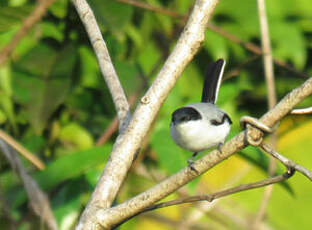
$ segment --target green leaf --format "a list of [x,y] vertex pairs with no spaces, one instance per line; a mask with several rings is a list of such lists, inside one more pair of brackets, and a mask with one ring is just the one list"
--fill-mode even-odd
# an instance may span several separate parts
[[79,54],[81,73],[81,85],[84,87],[93,88],[97,88],[100,84],[103,78],[100,74],[98,64],[94,54],[90,49],[82,45],[79,49]]
[[273,52],[274,56],[280,59],[285,60],[291,60],[294,64],[296,68],[301,69],[303,68],[306,62],[307,55],[306,46],[306,42],[303,34],[299,27],[295,23],[291,23],[283,21],[273,21],[270,25],[270,32],[273,43],[273,48],[274,48]]
[[52,114],[65,99],[71,85],[71,76],[76,59],[76,50],[74,46],[69,46],[58,52],[47,46],[39,45],[21,59],[16,65],[18,72],[16,72],[13,78],[14,96],[17,102],[25,106],[26,108],[29,121],[37,134],[41,134],[48,120]]
[[13,107],[12,98],[3,92],[0,91],[0,108],[5,112],[6,116],[9,120],[12,126],[14,131],[17,131],[17,127],[16,124],[14,111]]
[[0,68],[0,106],[5,114],[5,116],[9,121],[12,126],[14,131],[17,132],[17,129],[15,116],[13,103],[12,96],[11,72],[11,69],[8,64]]
[[[249,162],[261,169],[263,172],[267,174],[269,167],[269,157],[267,156],[263,153],[257,148],[256,148],[249,146],[242,151],[238,152],[238,155]],[[287,192],[293,196],[295,195],[293,190],[288,181],[283,181],[279,183]],[[277,175],[281,174],[285,172],[285,170],[283,171],[277,164],[277,167],[275,175]]]
[[[152,70],[155,66],[159,60],[161,56],[161,52],[153,42],[149,42],[144,49],[140,54],[138,58],[138,61],[143,70],[144,74],[148,75]],[[151,55],[152,54],[154,55]]]
[[62,127],[59,135],[59,139],[64,142],[68,142],[72,144],[79,150],[87,149],[93,146],[93,139],[90,133],[77,123],[70,123],[63,127]]
[[53,196],[53,200],[51,202],[52,209],[56,219],[60,227],[60,229],[72,229],[69,227],[72,227],[74,223],[77,219],[79,215],[79,209],[81,205],[81,203],[80,199],[82,193],[83,195],[83,183],[81,183],[81,181],[76,180],[72,180],[64,184],[60,190]]
[[2,124],[6,122],[7,118],[5,114],[1,109],[0,112],[0,124]]
[[[56,160],[50,164],[42,171],[37,172],[32,176],[38,183],[40,188],[44,190],[49,190],[55,187],[59,184],[69,179],[74,178],[85,173],[88,170],[100,164],[104,163],[107,159],[112,147],[111,145],[107,144],[102,147],[96,147],[86,150],[65,155]],[[12,206],[16,207],[23,203],[26,199],[26,194],[24,190],[20,187],[15,187],[8,194],[12,195],[8,198],[13,202]]]
[[67,5],[70,3],[66,0],[57,0],[59,1],[55,1],[49,8],[49,12],[50,10],[52,14],[57,17],[62,19],[65,18],[67,11]]
[[220,58],[224,58],[226,61],[228,58],[228,51],[229,51],[227,46],[226,39],[223,37],[215,33],[210,30],[207,30],[204,42],[204,49],[216,60]]
[[98,22],[102,28],[106,30],[110,30],[118,34],[122,33],[122,30],[125,25],[130,22],[133,12],[133,7],[132,7],[128,5],[109,0],[90,0],[89,2],[93,10]]
[[40,26],[42,30],[43,36],[41,37],[47,37],[52,38],[60,42],[64,41],[63,40],[64,35],[62,30],[54,23],[45,22],[41,22],[40,25]]
[[122,84],[127,95],[129,96],[134,93],[137,93],[137,91],[140,87],[142,84],[142,78],[140,77],[140,73],[138,69],[135,65],[131,63],[128,63],[121,61],[117,62],[116,61],[115,67],[119,77],[120,77],[121,84]]

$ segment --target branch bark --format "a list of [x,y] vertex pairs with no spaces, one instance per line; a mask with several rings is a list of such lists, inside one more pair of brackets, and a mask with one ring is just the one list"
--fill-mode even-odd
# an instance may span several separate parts
[[11,166],[16,173],[20,178],[25,188],[29,201],[31,207],[35,214],[41,218],[47,225],[51,230],[58,230],[57,223],[52,211],[49,200],[46,194],[40,189],[38,185],[34,179],[30,177],[19,158],[17,153],[12,149],[0,138],[0,149],[8,160]]
[[[109,209],[101,209],[94,213],[96,219],[100,222],[104,229],[110,229],[112,226],[146,208],[165,197],[195,178],[229,157],[246,146],[247,145],[245,131],[243,131],[224,144],[222,148],[222,154],[220,154],[219,150],[214,150],[200,159],[194,162],[194,166],[198,173],[188,167],[183,169],[146,191],[134,197],[127,201]],[[269,127],[273,127],[277,123],[292,110],[292,108],[302,101],[303,99],[312,94],[312,78],[309,78],[305,83],[293,90],[282,99],[276,106],[261,117],[260,121]],[[256,140],[262,137],[263,133],[256,128],[250,127],[249,132],[250,137]]]
[[1,139],[4,141],[13,148],[27,159],[39,169],[42,170],[45,168],[45,165],[37,156],[30,152],[6,133],[0,129],[0,141]]
[[97,23],[94,15],[91,9],[86,0],[71,0],[71,1],[75,7],[78,14],[80,18],[83,23],[97,58],[101,72],[108,87],[112,96],[113,101],[116,109],[117,115],[119,122],[119,131],[122,132],[127,126],[130,120],[130,116],[129,105],[122,87],[112,62],[105,42],[103,38],[99,27]]
[[290,169],[290,170],[281,175],[279,175],[259,181],[251,183],[241,185],[231,188],[227,189],[207,195],[206,194],[193,196],[180,199],[173,200],[156,204],[150,206],[137,213],[129,218],[125,220],[124,220],[116,226],[113,227],[115,227],[119,226],[123,223],[136,216],[146,212],[161,208],[188,203],[192,203],[200,201],[206,201],[211,202],[215,200],[216,199],[231,195],[240,192],[258,188],[273,184],[278,183],[289,178],[294,175],[294,174],[296,170],[291,168]]
[[268,153],[272,156],[277,159],[285,165],[286,167],[295,169],[295,170],[299,172],[305,176],[310,180],[312,181],[312,172],[306,168],[299,164],[298,164],[282,155],[277,152],[266,144],[262,143],[260,146],[264,151]]
[[[257,0],[258,6],[258,12],[260,24],[261,36],[261,41],[263,57],[264,70],[265,79],[267,88],[268,108],[271,109],[275,106],[277,100],[276,97],[274,71],[272,52],[267,19],[265,4],[265,0]],[[273,184],[265,188],[263,196],[257,214],[253,223],[253,228],[257,229],[259,224],[262,220],[265,214],[266,209],[273,191]],[[269,167],[268,172],[271,177],[274,173],[276,167],[276,163],[274,158],[270,157]],[[277,137],[276,133],[273,133],[270,139],[270,141],[275,148],[276,145]]]
[[[99,208],[106,209],[110,206],[123,182],[143,139],[146,134],[160,107],[184,69],[196,53],[204,39],[204,33],[209,19],[217,3],[217,0],[197,0],[191,15],[186,26],[170,56],[168,58],[152,85],[140,102],[127,128],[117,139],[103,173],[82,216],[76,229],[101,229],[98,218],[95,214]],[[80,3],[85,0],[72,0],[80,12],[82,18],[90,17],[90,10],[85,3],[80,7]]]

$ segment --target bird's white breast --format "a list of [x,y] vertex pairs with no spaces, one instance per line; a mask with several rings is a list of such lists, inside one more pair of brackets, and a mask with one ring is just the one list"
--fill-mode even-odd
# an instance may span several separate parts
[[217,126],[211,124],[206,120],[193,120],[195,121],[189,121],[174,126],[171,122],[170,128],[170,132],[173,139],[176,144],[183,148],[193,152],[199,152],[215,146],[224,142],[230,130],[230,125],[228,121],[226,121],[222,124]]

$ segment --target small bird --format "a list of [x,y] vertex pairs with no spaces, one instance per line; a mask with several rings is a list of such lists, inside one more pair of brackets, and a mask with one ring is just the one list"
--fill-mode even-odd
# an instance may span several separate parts
[[217,98],[224,69],[225,63],[224,59],[220,59],[215,62],[210,64],[208,67],[204,83],[201,102],[190,104],[176,110],[172,114],[172,118],[170,126],[170,134],[176,144],[184,149],[194,152],[193,156],[187,161],[190,168],[196,171],[192,165],[194,158],[197,154],[197,153],[212,147],[218,146],[219,150],[229,133],[232,122],[229,116],[222,110],[215,105]]

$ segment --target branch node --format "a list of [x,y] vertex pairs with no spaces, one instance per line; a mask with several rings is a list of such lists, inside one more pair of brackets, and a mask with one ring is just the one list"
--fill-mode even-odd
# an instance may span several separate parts
[[[272,133],[274,130],[263,123],[259,120],[253,117],[247,116],[243,116],[240,120],[240,124],[242,128],[246,129],[245,135],[245,139],[247,143],[253,146],[258,146],[262,143],[263,139],[263,134],[266,133]],[[262,132],[259,134],[255,132],[252,131],[252,129],[256,129],[260,131]]]
[[145,96],[141,98],[141,103],[144,104],[149,104],[150,102],[150,101],[149,97]]

